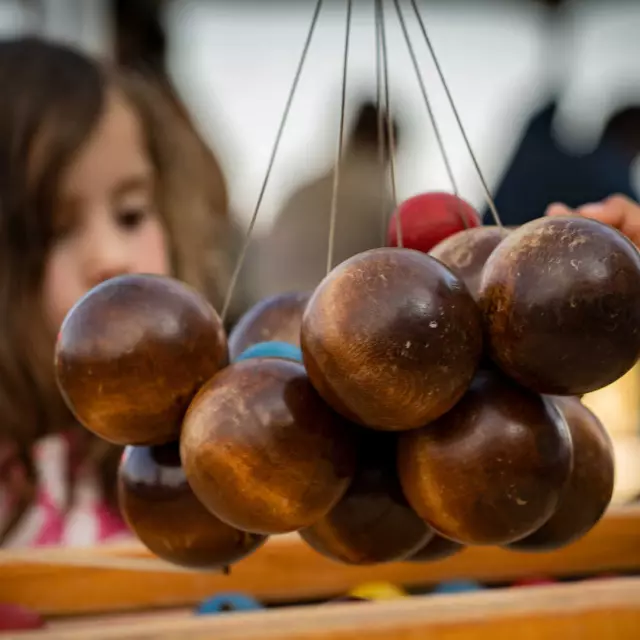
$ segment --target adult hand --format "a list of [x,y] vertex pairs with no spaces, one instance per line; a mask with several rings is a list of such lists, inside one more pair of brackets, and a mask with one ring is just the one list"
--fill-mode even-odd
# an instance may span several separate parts
[[553,204],[548,207],[546,214],[551,216],[564,215],[581,215],[596,220],[614,227],[630,239],[640,249],[640,204],[622,195],[614,195],[600,202],[588,204],[573,210],[562,204]]

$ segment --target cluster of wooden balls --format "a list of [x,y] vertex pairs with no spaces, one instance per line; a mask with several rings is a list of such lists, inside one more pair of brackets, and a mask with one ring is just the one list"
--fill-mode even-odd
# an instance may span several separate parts
[[[587,533],[605,512],[613,492],[614,470],[611,443],[600,421],[580,402],[580,396],[614,382],[634,365],[640,355],[640,256],[636,248],[613,228],[579,217],[543,218],[513,230],[469,224],[436,244],[411,231],[410,215],[405,236],[420,250],[390,246],[358,254],[334,268],[313,292],[275,296],[252,308],[226,339],[219,316],[199,294],[171,278],[130,274],[104,282],[81,299],[69,313],[61,329],[56,350],[56,374],[62,394],[80,422],[103,439],[126,446],[119,473],[119,492],[123,516],[143,543],[158,556],[183,566],[206,569],[229,565],[257,549],[269,535],[297,532],[315,550],[334,560],[354,564],[435,560],[474,545],[497,545],[531,552],[565,546]],[[426,194],[411,215],[422,224],[439,208],[450,214],[469,206],[450,194]]]

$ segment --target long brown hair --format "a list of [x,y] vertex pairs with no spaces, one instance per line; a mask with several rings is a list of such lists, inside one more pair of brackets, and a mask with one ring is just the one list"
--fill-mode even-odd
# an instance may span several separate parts
[[[16,512],[0,535],[0,544],[25,510],[33,494],[35,475],[31,454],[33,443],[45,434],[66,429],[74,423],[57,390],[53,376],[53,336],[43,317],[41,290],[44,267],[52,239],[58,185],[61,174],[101,118],[108,90],[119,89],[137,111],[144,130],[149,154],[157,174],[159,208],[170,237],[174,274],[203,292],[216,307],[220,305],[229,276],[230,268],[226,247],[228,228],[224,213],[213,210],[208,172],[212,158],[205,158],[203,145],[162,89],[134,75],[107,69],[68,47],[31,38],[0,42],[0,225],[0,409],[0,448],[7,443],[16,450],[28,473]],[[114,498],[115,470],[120,450],[92,440],[88,452],[100,467],[105,497]]]

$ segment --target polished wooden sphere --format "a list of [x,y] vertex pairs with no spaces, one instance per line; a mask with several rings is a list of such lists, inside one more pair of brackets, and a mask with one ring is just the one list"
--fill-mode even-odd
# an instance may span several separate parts
[[573,446],[573,469],[569,480],[561,496],[560,501],[553,515],[539,529],[529,536],[512,544],[513,549],[526,551],[544,551],[563,547],[575,541],[590,531],[603,515],[611,500],[613,493],[615,469],[612,443],[605,429],[596,416],[575,397],[556,397],[552,399],[562,412],[570,429]]
[[507,544],[535,531],[553,514],[569,476],[572,464],[572,445],[567,425],[555,404],[497,373],[482,370],[477,375],[465,397],[448,413],[424,428],[401,434],[399,442],[399,470],[401,483],[411,507],[439,533],[462,544],[473,545]]
[[380,430],[404,430],[420,427],[448,411],[460,398],[468,387],[478,364],[482,349],[482,334],[479,310],[464,285],[449,269],[433,258],[417,251],[385,247],[358,254],[339,265],[320,283],[308,305],[302,321],[301,346],[309,377],[322,396],[338,411],[355,422]]
[[444,559],[452,556],[464,550],[465,546],[436,534],[434,534],[426,543],[423,547],[406,559],[410,562],[430,562]]
[[300,332],[302,317],[311,293],[293,293],[279,294],[266,298],[254,306],[243,315],[229,335],[229,347],[230,357],[233,361],[238,357],[249,347],[257,343],[274,341],[289,343],[296,346],[300,346]]
[[634,365],[640,355],[640,253],[627,239],[611,227],[583,217],[568,216],[538,219],[512,231],[490,256],[483,271],[480,298],[491,357],[511,377],[539,393],[558,395],[581,395],[608,385],[620,377]]
[[220,319],[214,309],[194,290],[172,278],[147,275],[124,275],[104,282],[87,293],[69,312],[60,330],[55,350],[55,368],[58,385],[68,406],[85,427],[105,440],[118,444],[148,445],[165,443],[178,438],[182,419],[190,401],[201,386],[228,362],[226,339]]
[[238,528],[259,533],[285,533],[309,526],[324,516],[343,496],[354,474],[357,444],[356,428],[332,410],[320,397],[310,383],[303,366],[296,362],[273,358],[256,358],[232,364],[217,375],[198,393],[184,419],[181,441],[182,458],[189,482],[198,498],[220,519]]
[[154,447],[127,447],[120,464],[118,476],[118,488],[121,511],[127,523],[143,544],[158,557],[184,567],[200,569],[212,569],[230,565],[254,551],[265,541],[267,537],[238,530],[222,522],[208,511],[197,499],[190,488],[180,463],[179,444],[175,442]]
[[394,434],[372,432],[361,440],[358,466],[355,477],[345,495],[330,512],[310,527],[302,530],[299,535],[316,551],[334,560],[349,564],[365,565],[401,560],[406,558],[426,543],[433,535],[433,531],[409,506],[399,484],[396,459],[396,438]]
[[484,265],[491,254],[498,245],[510,233],[506,229],[494,226],[481,226],[468,228],[448,237],[438,244],[430,251],[430,255],[438,260],[448,267],[464,282],[474,299],[478,298],[481,276]]

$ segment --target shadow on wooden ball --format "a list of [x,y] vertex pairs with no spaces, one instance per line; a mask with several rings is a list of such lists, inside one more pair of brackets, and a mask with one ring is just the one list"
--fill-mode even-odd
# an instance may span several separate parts
[[481,276],[484,265],[491,254],[498,245],[510,233],[506,229],[494,226],[479,226],[463,230],[443,240],[430,251],[430,255],[438,260],[453,271],[465,284],[474,299],[478,300]]
[[596,416],[575,397],[554,397],[552,399],[564,415],[570,430],[573,446],[573,467],[571,475],[553,515],[539,529],[529,536],[510,545],[514,550],[531,551],[545,551],[560,548],[578,540],[591,530],[604,514],[612,498],[615,474],[613,449],[611,441],[605,429]]
[[236,562],[254,551],[263,544],[267,537],[238,530],[222,522],[208,511],[197,499],[189,486],[180,463],[179,444],[177,442],[155,447],[126,447],[120,467],[118,477],[119,502],[123,516],[130,527],[144,545],[157,556],[176,565],[197,569],[212,569],[224,567]]
[[640,254],[630,241],[611,227],[583,217],[567,216],[534,220],[511,232],[490,256],[483,271],[480,298],[489,350],[493,359],[509,375],[524,385],[540,393],[558,395],[579,395],[599,389],[613,382],[629,370],[640,357]]
[[55,367],[58,384],[68,406],[83,425],[98,436],[113,443],[141,445],[162,444],[178,438],[182,419],[191,400],[200,387],[228,362],[227,344],[221,321],[214,309],[194,290],[174,279],[148,275],[127,275],[108,280],[88,292],[69,312],[60,330],[55,353]]
[[354,474],[357,444],[355,427],[332,410],[320,397],[310,383],[302,364],[281,359],[257,358],[232,364],[213,378],[196,396],[185,417],[181,439],[181,455],[189,481],[198,498],[222,520],[238,528],[259,533],[280,533],[291,532],[310,525],[322,518],[344,494]]
[[458,401],[468,387],[478,364],[482,349],[482,334],[479,310],[461,281],[448,269],[430,256],[411,250],[384,247],[358,254],[335,268],[317,288],[308,305],[303,318],[301,340],[304,362],[311,380],[322,396],[338,411],[354,422],[380,430],[403,430],[417,428],[445,413]]
[[414,510],[439,533],[462,544],[471,545],[507,544],[535,531],[550,517],[556,508],[570,473],[572,464],[572,446],[567,424],[554,404],[498,374],[481,370],[465,396],[449,413],[422,429],[401,434],[399,442],[399,470],[403,490]]
[[373,564],[403,560],[425,544],[434,534],[409,506],[399,484],[396,459],[396,437],[392,434],[370,432],[362,436],[357,470],[353,481],[344,496],[331,511],[312,526],[300,531],[301,538],[322,555],[343,563],[358,565]]
[[455,542],[435,533],[426,543],[423,547],[409,557],[406,561],[413,562],[431,562],[448,558],[463,551],[466,547],[459,543]]
[[230,357],[232,361],[236,360],[247,348],[255,344],[272,341],[289,343],[295,346],[300,346],[300,331],[303,314],[311,294],[306,293],[294,293],[278,294],[262,300],[246,312],[240,319],[229,335],[229,347]]

